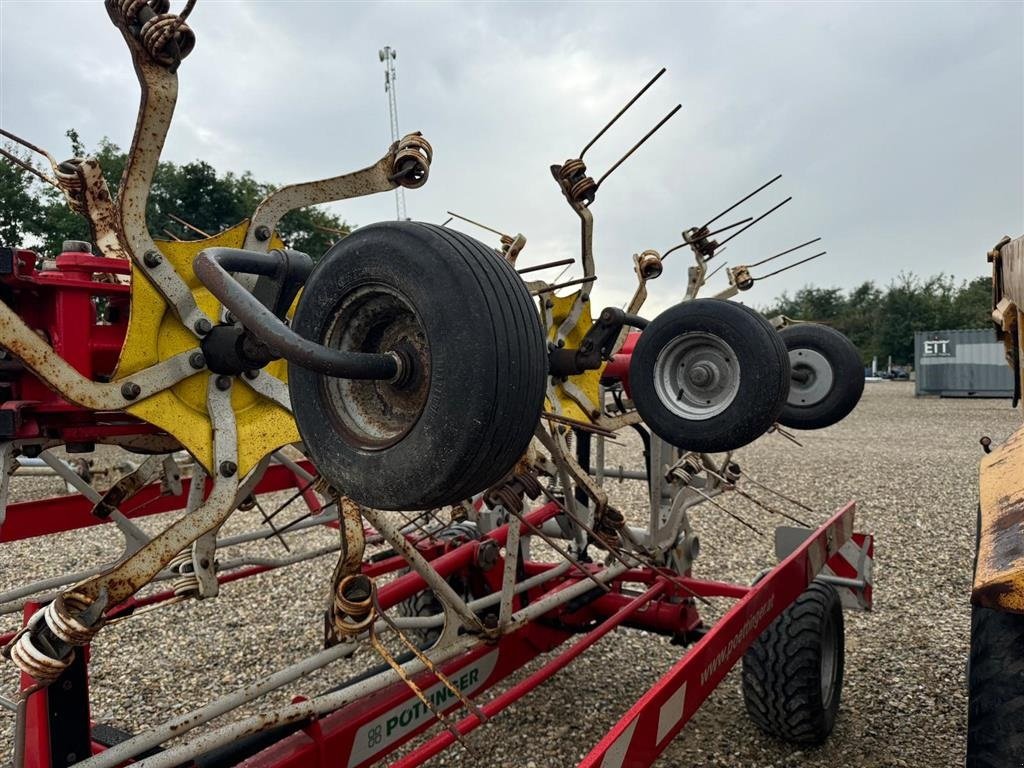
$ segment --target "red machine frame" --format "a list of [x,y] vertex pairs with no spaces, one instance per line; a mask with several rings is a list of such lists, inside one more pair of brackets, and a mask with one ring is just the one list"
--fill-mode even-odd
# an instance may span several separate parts
[[[837,511],[784,560],[751,587],[694,578],[669,576],[648,568],[630,569],[610,583],[611,590],[553,610],[544,623],[530,622],[492,644],[482,644],[438,666],[467,696],[475,698],[542,654],[554,653],[540,669],[479,707],[489,718],[537,687],[618,626],[630,626],[695,642],[682,658],[642,696],[586,756],[579,766],[650,766],[756,638],[799,595],[827,564],[835,573],[846,574],[850,569],[839,550],[854,535],[871,553],[872,539],[852,532],[855,505],[851,502]],[[293,727],[282,729],[278,741],[237,763],[248,768],[297,768],[343,764],[355,768],[372,765],[426,730],[437,720],[401,680],[367,698],[357,700],[321,717],[301,717]],[[33,693],[27,700],[26,768],[46,768],[68,765],[66,741],[87,738],[93,755],[106,747],[92,738],[88,720],[87,648],[80,664],[73,665],[57,684]],[[10,505],[2,541],[13,541],[95,524],[85,500],[66,497]],[[417,546],[441,576],[449,576],[474,564],[482,541],[471,541],[452,548],[430,539]],[[123,512],[130,517],[172,511],[181,497],[161,497],[158,483],[145,488]],[[399,576],[380,589],[380,605],[386,610],[427,587],[420,575],[412,572]],[[403,768],[419,765],[455,742],[451,732],[443,730],[391,764]],[[305,480],[285,466],[273,465],[255,491],[261,493],[309,486]],[[703,627],[693,596],[736,598],[736,604],[711,628]],[[460,702],[428,671],[414,678],[439,711],[452,712]],[[525,594],[531,602],[585,579],[580,573],[571,571]],[[126,602],[111,614],[118,616],[174,597],[167,591]],[[397,556],[364,566],[366,575],[376,576],[405,567],[405,559]],[[559,513],[558,505],[547,502],[524,517],[535,527]],[[455,727],[464,735],[482,724],[475,714],[463,712]],[[500,589],[502,559],[484,573],[492,589]],[[222,584],[268,570],[257,566],[221,576]],[[506,524],[485,536],[501,546],[510,532]],[[527,577],[557,565],[527,561]],[[645,584],[643,593],[630,592],[625,585]],[[40,607],[31,603],[25,609],[25,621]],[[80,721],[72,726],[66,715],[76,712]],[[23,690],[33,686],[31,678],[23,677]]]

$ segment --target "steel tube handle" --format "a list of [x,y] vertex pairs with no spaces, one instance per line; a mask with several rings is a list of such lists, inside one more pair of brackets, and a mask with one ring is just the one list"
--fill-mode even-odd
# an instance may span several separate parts
[[394,380],[400,375],[400,358],[394,353],[368,353],[344,351],[330,348],[302,337],[292,330],[231,275],[232,271],[283,279],[285,272],[297,268],[305,273],[299,277],[303,282],[313,266],[308,258],[298,259],[284,251],[274,250],[264,253],[232,248],[218,247],[202,250],[193,261],[194,272],[203,284],[254,337],[264,344],[276,355],[311,371],[339,378],[371,380]]

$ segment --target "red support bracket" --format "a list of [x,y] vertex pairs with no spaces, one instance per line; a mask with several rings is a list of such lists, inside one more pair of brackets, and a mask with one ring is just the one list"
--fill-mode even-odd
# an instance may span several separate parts
[[760,633],[799,596],[826,564],[852,536],[855,504],[851,502],[839,510],[784,560],[754,585],[698,643],[635,704],[580,763],[579,768],[648,768],[671,742]]

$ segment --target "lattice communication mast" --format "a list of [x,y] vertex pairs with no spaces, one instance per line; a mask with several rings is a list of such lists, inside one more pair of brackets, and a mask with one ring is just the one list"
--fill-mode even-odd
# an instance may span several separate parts
[[[388,99],[389,125],[392,143],[398,141],[400,137],[398,123],[398,115],[396,85],[397,75],[395,61],[398,53],[388,45],[379,50],[379,58],[385,69],[385,90]],[[395,188],[396,206],[396,216],[398,220],[406,220],[407,216],[404,189],[401,185]]]

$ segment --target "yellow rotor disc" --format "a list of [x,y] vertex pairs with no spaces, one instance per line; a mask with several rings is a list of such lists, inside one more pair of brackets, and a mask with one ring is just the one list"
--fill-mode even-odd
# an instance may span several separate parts
[[[177,318],[143,272],[132,264],[131,314],[115,377],[120,380],[182,352],[198,347],[198,339]],[[213,442],[212,425],[205,405],[210,371],[202,370],[166,390],[127,406],[125,410],[169,433],[209,472],[213,472]],[[231,400],[237,423],[238,454],[237,461],[239,475],[243,476],[271,451],[300,439],[294,419],[289,411],[250,388],[245,377],[235,377]],[[222,306],[199,281],[192,268],[193,258],[207,247],[242,247],[249,222],[245,221],[219,234],[199,241],[157,241],[157,247],[189,287],[199,308],[216,322],[221,316]],[[263,372],[287,383],[287,363],[282,359],[267,364]],[[276,233],[269,244],[271,248],[284,247]]]
[[[558,398],[562,415],[579,421],[588,422],[593,421],[593,414],[599,413],[599,391],[602,366],[598,369],[586,371],[581,374],[570,376],[565,384],[559,382],[553,388]],[[550,310],[552,320],[548,340],[553,342],[557,340],[559,329],[573,311],[576,302],[581,300],[579,291],[564,297],[550,296],[553,305]],[[570,349],[578,348],[586,334],[593,324],[589,301],[583,302],[576,322],[563,337],[566,347]]]

